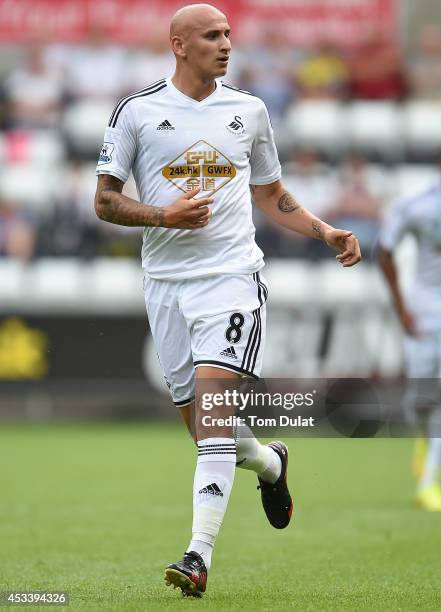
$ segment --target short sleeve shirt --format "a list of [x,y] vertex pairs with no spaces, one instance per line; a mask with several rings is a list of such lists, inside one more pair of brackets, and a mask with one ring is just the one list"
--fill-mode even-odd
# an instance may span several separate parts
[[110,174],[126,181],[132,169],[141,202],[155,206],[166,206],[171,204],[181,195],[196,187],[201,189],[197,197],[213,195],[211,222],[205,227],[192,230],[146,227],[144,231],[142,254],[143,266],[150,277],[175,280],[222,273],[254,273],[263,267],[263,255],[256,243],[249,186],[270,184],[281,178],[281,171],[268,112],[264,104],[259,98],[218,81],[214,92],[202,101],[197,101],[178,90],[168,78],[159,81],[143,90],[121,100],[114,109],[107,128],[97,167],[97,174]]
[[392,209],[383,226],[380,236],[380,245],[387,250],[393,251],[405,234],[411,234],[415,237],[418,247],[418,258],[415,276],[406,299],[407,305],[418,317],[420,328],[426,330],[441,329],[441,180],[429,189],[416,196],[397,203]]

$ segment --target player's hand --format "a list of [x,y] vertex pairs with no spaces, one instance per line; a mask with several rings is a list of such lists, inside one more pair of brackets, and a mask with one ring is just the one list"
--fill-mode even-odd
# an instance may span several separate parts
[[208,206],[215,200],[211,197],[204,197],[197,200],[193,198],[200,191],[199,187],[188,192],[179,198],[171,205],[164,207],[164,218],[163,227],[183,229],[195,229],[205,227],[208,223],[212,214]]
[[340,252],[335,258],[341,263],[343,267],[349,267],[358,263],[362,258],[358,239],[349,231],[331,228],[325,232],[324,237],[325,242],[332,248]]
[[399,314],[400,321],[405,333],[411,336],[418,336],[419,334],[415,318],[412,313],[405,309],[403,309]]

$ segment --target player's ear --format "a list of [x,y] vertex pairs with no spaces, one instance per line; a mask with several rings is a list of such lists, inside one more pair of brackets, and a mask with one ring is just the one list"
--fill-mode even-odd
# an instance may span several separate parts
[[175,55],[179,57],[184,58],[186,57],[185,46],[184,41],[182,37],[177,35],[174,35],[171,39],[171,44],[172,50]]

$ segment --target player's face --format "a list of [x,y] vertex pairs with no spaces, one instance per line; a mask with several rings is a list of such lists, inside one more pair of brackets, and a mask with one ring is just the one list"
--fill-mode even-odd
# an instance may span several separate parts
[[231,50],[230,33],[230,27],[225,18],[220,18],[216,17],[209,22],[193,29],[187,41],[186,48],[187,59],[192,68],[204,78],[215,78],[225,75],[227,71],[229,56]]

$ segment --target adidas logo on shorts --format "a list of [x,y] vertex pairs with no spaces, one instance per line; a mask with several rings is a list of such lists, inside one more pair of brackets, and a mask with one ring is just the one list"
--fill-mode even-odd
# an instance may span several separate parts
[[170,122],[166,119],[158,125],[157,130],[175,130],[175,129]]
[[237,359],[237,356],[234,347],[229,347],[224,350],[220,352],[220,356],[223,356],[228,357],[232,359]]

